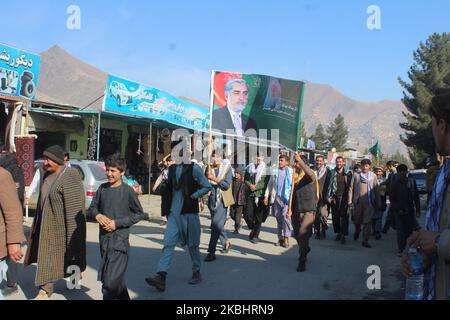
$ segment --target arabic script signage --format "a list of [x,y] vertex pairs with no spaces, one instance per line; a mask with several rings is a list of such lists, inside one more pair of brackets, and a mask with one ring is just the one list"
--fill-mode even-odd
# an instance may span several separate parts
[[37,91],[38,75],[41,61],[39,56],[17,49],[4,45],[0,43],[0,95],[5,95],[28,99],[34,99]]
[[175,125],[199,131],[209,131],[209,109],[185,100],[176,97],[166,92],[130,81],[109,75],[103,110],[135,116],[166,121]]

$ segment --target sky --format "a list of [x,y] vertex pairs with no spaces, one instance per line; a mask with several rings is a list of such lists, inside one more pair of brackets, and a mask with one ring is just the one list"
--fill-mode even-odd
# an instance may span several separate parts
[[[413,62],[413,53],[432,33],[450,32],[450,0],[409,1],[403,0],[348,0],[344,1],[326,0],[253,0],[237,1],[205,0],[139,0],[131,1],[109,0],[86,1],[82,0],[10,1],[0,0],[3,15],[0,21],[0,42],[34,53],[41,53],[56,44],[76,57],[108,73],[152,86],[179,96],[188,96],[208,104],[211,70],[271,75],[282,78],[328,84],[347,96],[362,101],[399,100],[402,96],[402,89],[397,78],[407,79],[407,73]],[[69,5],[77,5],[80,10],[80,29],[71,30],[67,26],[67,20],[73,21],[67,11]],[[366,12],[371,4],[380,8],[380,29],[369,30],[366,22],[374,14]]]

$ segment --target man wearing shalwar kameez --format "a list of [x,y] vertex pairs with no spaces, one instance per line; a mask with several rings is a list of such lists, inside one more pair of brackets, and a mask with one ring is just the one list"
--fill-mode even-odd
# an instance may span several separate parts
[[285,155],[281,155],[279,158],[279,167],[275,170],[275,174],[271,176],[265,192],[264,204],[269,205],[269,198],[272,206],[272,211],[277,220],[277,225],[278,241],[274,244],[277,246],[289,247],[289,239],[291,236],[293,227],[292,226],[291,219],[288,213],[291,194],[293,177],[293,169],[289,167],[289,157]]
[[231,165],[222,163],[222,158],[219,154],[213,153],[212,158],[212,168],[207,170],[208,178],[213,188],[210,194],[208,206],[211,214],[211,235],[208,250],[208,254],[204,262],[208,262],[216,260],[216,256],[215,253],[217,244],[219,237],[224,249],[223,252],[226,253],[230,249],[231,244],[227,237],[225,229],[225,225],[227,217],[227,208],[229,205],[224,197],[224,192],[230,189],[232,182]]
[[177,143],[172,143],[172,158],[176,163],[169,168],[169,174],[166,187],[167,192],[165,193],[168,203],[171,203],[167,226],[164,236],[164,243],[163,254],[159,261],[157,275],[153,277],[149,277],[145,279],[148,285],[156,287],[159,291],[165,291],[166,276],[170,266],[176,244],[180,244],[188,247],[191,259],[193,263],[193,275],[190,284],[198,284],[201,280],[201,259],[199,246],[201,231],[199,213],[199,203],[198,199],[208,193],[212,188],[200,167],[196,164],[190,161],[183,161],[182,156],[183,151],[175,157],[174,148],[178,149]]

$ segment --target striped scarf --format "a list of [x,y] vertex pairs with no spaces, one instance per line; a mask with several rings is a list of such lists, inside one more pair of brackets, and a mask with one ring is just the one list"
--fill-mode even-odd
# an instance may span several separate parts
[[[443,203],[446,189],[450,181],[450,161],[447,160],[441,170],[436,180],[428,207],[426,213],[426,230],[434,232],[439,232],[440,224],[440,219],[443,207]],[[431,260],[431,265],[424,277],[424,297],[429,300],[433,300],[436,294],[435,289],[436,267],[436,256],[433,256]]]

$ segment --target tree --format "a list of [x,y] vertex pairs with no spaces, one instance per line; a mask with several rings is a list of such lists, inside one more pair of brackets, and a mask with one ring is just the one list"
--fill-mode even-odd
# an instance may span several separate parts
[[316,149],[319,150],[325,150],[327,147],[327,138],[324,127],[323,126],[321,123],[319,123],[316,128],[314,133],[311,137],[310,139],[314,141],[316,146]]
[[344,118],[340,113],[334,120],[327,128],[327,139],[330,143],[330,147],[335,148],[339,151],[344,150],[346,142],[348,137],[348,132],[349,134],[348,128],[345,124]]
[[410,68],[408,73],[409,83],[399,78],[400,85],[405,89],[402,100],[408,111],[403,113],[407,121],[399,124],[406,131],[405,135],[400,137],[402,141],[408,148],[409,156],[415,167],[420,167],[424,166],[427,157],[435,154],[435,147],[431,129],[431,118],[428,113],[434,93],[437,88],[450,86],[450,33],[445,33],[441,34],[435,33],[429,37],[425,43],[420,43],[418,48],[413,55],[414,64]]
[[384,167],[388,160],[398,161],[401,164],[405,164],[409,166],[410,166],[410,162],[404,154],[400,153],[400,152],[398,149],[395,154],[391,155],[380,153],[380,156],[378,160],[375,160],[374,165]]

